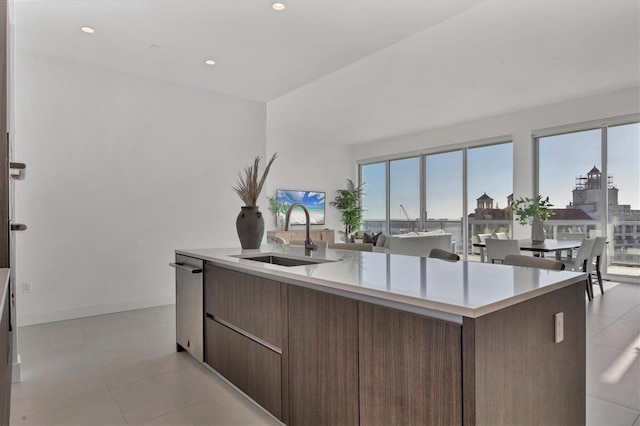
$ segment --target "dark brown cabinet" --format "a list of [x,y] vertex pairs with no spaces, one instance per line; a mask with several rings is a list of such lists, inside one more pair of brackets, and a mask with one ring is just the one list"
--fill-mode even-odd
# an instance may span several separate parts
[[[307,288],[287,284],[207,264],[205,268],[205,362],[279,419],[289,425],[496,424],[583,424],[585,419],[585,308],[582,281],[475,318],[462,317],[462,325]],[[564,342],[554,343],[554,314],[563,311],[565,321]]]
[[359,303],[359,331],[360,423],[365,425],[418,424],[462,425],[462,331],[459,325],[365,303]]
[[290,425],[353,425],[359,423],[358,393],[358,321],[357,302],[346,298],[289,285],[289,381],[290,403]]
[[282,380],[281,355],[211,319],[207,318],[206,323],[207,341],[212,343],[208,348],[208,354],[207,363],[231,382],[237,387],[278,418],[282,420]]
[[283,336],[283,284],[278,282],[230,270],[207,264],[205,268],[205,312],[213,315],[215,319],[232,325],[280,349],[282,348]]
[[205,295],[205,362],[241,390],[279,419],[287,422],[287,384],[286,380],[287,358],[283,351],[287,333],[286,310],[286,285],[273,281],[211,265],[205,263],[204,289]]

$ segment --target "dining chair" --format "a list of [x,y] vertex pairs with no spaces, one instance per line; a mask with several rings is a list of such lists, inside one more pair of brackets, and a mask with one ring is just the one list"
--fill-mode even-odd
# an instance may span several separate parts
[[604,294],[603,281],[602,283],[601,266],[602,266],[601,259],[604,254],[604,250],[606,245],[606,241],[607,237],[603,236],[600,236],[595,238],[590,260],[592,269],[591,273],[596,275],[597,281],[601,290],[601,294]]
[[[585,234],[581,233],[561,232],[557,232],[556,235],[556,239],[559,240],[567,241],[568,240],[581,241],[585,239]],[[571,258],[573,254],[573,249],[569,249],[568,251],[567,249],[568,258]]]
[[[491,239],[491,234],[476,234],[475,237],[476,238],[478,243],[484,244],[485,243],[487,239]],[[479,249],[480,251],[475,251],[475,250],[471,253],[476,254],[481,254],[481,252],[484,249]]]
[[495,263],[498,261],[503,262],[505,256],[509,254],[520,254],[519,242],[516,240],[500,240],[488,239],[485,241],[486,247],[486,256],[487,262]]
[[460,260],[460,256],[454,253],[444,250],[437,248],[433,248],[429,254],[429,258],[434,258],[446,260],[456,261]]
[[591,281],[592,261],[591,253],[593,252],[593,248],[595,244],[595,239],[584,239],[581,244],[578,252],[574,258],[568,258],[562,260],[567,270],[578,271],[587,273],[586,284],[586,289],[589,300],[593,300],[593,294]]
[[508,236],[503,232],[499,232],[495,234],[497,239],[500,240],[507,240],[508,238]]
[[530,256],[518,254],[509,254],[504,257],[503,264],[505,265],[518,266],[531,267],[543,269],[558,270],[564,270],[565,266],[563,262],[559,260],[547,259],[539,257]]

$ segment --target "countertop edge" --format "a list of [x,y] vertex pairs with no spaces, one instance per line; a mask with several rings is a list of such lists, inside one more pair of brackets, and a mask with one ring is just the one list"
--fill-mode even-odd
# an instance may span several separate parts
[[224,268],[290,284],[334,294],[397,309],[461,324],[463,317],[477,318],[551,292],[567,286],[575,284],[586,279],[586,273],[571,277],[550,285],[476,308],[467,308],[442,302],[420,299],[402,294],[379,291],[373,288],[361,287],[350,284],[310,277],[304,277],[297,273],[288,272],[284,267],[259,263],[255,265],[248,263],[239,263],[237,258],[227,260],[224,256],[214,257],[197,253],[198,249],[176,249],[174,253],[198,258]]

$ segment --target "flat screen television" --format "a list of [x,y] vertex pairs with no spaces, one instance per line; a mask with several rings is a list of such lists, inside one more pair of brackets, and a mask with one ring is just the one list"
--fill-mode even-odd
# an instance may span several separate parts
[[[286,190],[277,189],[276,193],[276,200],[290,205],[294,203],[302,203],[308,209],[310,216],[310,225],[325,225],[325,192],[306,191]],[[304,212],[301,208],[296,208],[291,213],[290,220],[290,224],[294,225],[299,224],[305,224],[306,220]]]

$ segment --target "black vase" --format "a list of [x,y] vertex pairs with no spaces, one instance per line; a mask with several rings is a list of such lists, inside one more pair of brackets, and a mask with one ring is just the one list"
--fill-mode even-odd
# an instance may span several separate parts
[[236,226],[242,249],[256,249],[260,248],[264,232],[264,219],[262,214],[259,210],[259,206],[242,206],[236,221]]

